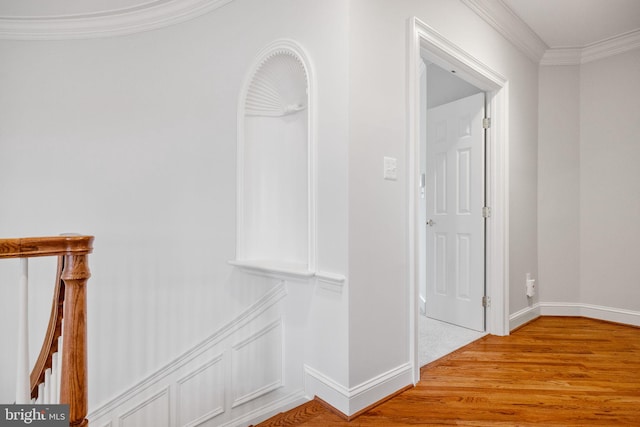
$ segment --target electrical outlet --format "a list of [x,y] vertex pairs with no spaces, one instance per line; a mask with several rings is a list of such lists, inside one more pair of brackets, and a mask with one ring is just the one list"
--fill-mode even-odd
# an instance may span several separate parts
[[525,282],[526,289],[526,293],[527,297],[531,298],[535,295],[536,291],[535,279],[532,279],[531,275],[530,273],[526,273],[526,284]]

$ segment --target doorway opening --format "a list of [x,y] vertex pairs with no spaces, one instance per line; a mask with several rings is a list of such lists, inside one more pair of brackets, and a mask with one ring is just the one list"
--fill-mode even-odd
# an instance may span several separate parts
[[508,310],[508,126],[508,81],[476,58],[448,40],[429,26],[414,17],[409,20],[408,85],[408,139],[408,175],[409,195],[408,199],[409,303],[410,354],[412,358],[414,382],[418,383],[420,375],[419,342],[420,298],[420,259],[425,256],[425,249],[421,244],[421,214],[420,210],[421,172],[421,159],[425,158],[425,149],[421,144],[421,123],[420,86],[421,65],[425,60],[448,71],[455,70],[457,76],[486,94],[485,106],[487,117],[491,117],[491,126],[486,132],[486,163],[485,202],[489,213],[485,226],[485,293],[486,299],[485,332],[497,335],[509,335]]
[[420,149],[419,243],[422,255],[419,259],[418,291],[419,295],[419,365],[423,366],[485,335],[485,309],[482,304],[485,293],[485,219],[482,214],[485,203],[485,121],[485,94],[483,90],[458,77],[455,70],[446,70],[423,57],[420,66]]

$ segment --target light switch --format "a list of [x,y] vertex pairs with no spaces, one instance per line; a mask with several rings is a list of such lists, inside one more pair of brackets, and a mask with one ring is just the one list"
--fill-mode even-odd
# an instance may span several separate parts
[[389,180],[397,180],[397,159],[390,157],[384,157],[384,179]]

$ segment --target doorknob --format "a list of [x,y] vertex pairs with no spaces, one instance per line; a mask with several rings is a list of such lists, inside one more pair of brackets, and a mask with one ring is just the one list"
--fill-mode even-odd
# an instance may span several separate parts
[[435,224],[435,222],[431,219],[427,221],[426,224],[430,226],[434,226]]

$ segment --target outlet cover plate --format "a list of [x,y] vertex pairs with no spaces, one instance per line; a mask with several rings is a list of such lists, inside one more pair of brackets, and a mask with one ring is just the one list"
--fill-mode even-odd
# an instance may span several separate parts
[[384,179],[389,180],[397,180],[397,159],[392,157],[384,157]]

